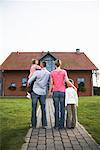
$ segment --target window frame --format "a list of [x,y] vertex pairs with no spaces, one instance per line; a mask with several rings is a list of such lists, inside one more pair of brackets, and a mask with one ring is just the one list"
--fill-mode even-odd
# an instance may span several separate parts
[[[86,90],[86,86],[85,88],[86,82],[86,78],[84,77],[79,77],[77,78],[78,90],[80,92],[85,92]],[[81,81],[78,81],[79,80]],[[82,84],[83,84],[83,85],[82,86]]]
[[[27,77],[23,77],[21,81],[21,83],[22,85],[20,86],[25,87],[27,86]],[[26,81],[23,81],[24,80]]]
[[50,72],[55,69],[55,65],[54,61],[57,60],[50,55],[48,55],[46,56],[40,60],[41,62],[45,61],[46,63],[46,69]]
[[11,82],[9,87],[7,87],[11,90],[16,90],[16,83],[15,82]]

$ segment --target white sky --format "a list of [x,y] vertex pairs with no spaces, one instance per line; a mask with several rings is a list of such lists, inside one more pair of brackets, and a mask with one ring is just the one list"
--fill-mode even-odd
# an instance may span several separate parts
[[[0,0],[0,65],[11,52],[18,51],[65,51],[74,52],[78,48],[87,55],[96,66],[100,69],[100,41],[99,43],[100,37],[100,27],[99,29],[100,23],[100,5],[99,0],[44,0],[46,1],[38,0]],[[94,80],[94,85],[96,84]],[[100,86],[100,80],[99,83]]]

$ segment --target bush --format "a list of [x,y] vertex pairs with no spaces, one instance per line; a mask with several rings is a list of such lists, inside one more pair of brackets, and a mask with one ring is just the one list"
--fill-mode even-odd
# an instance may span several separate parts
[[100,95],[100,87],[93,87],[94,95]]

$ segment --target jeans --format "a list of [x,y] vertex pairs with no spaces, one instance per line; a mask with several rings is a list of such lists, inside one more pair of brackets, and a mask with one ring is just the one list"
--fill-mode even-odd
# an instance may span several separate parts
[[58,127],[63,128],[64,126],[65,112],[65,92],[55,91],[53,93],[53,99],[55,111],[55,127]]
[[41,107],[42,117],[41,121],[42,119],[42,126],[47,126],[47,122],[46,113],[46,107],[45,109],[46,105],[46,95],[37,95],[37,94],[33,92],[31,93],[32,99],[32,127],[36,127],[37,121],[37,119],[36,112],[38,99],[39,100]]

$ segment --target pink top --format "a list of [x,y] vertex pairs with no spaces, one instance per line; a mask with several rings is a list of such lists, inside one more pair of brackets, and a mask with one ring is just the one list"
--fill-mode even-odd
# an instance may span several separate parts
[[61,69],[59,70],[53,70],[51,73],[51,77],[53,84],[53,89],[51,90],[55,91],[58,91],[65,92],[65,81],[69,80],[68,79],[67,72],[65,70]]
[[32,64],[31,68],[30,69],[30,73],[28,77],[28,78],[32,78],[31,77],[33,74],[37,69],[41,69],[41,67],[40,66],[36,64]]

